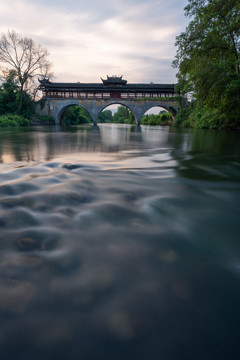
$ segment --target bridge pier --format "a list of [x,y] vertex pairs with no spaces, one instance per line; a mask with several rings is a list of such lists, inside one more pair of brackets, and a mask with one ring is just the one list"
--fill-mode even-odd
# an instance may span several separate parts
[[96,125],[97,125],[98,114],[97,111],[93,111],[96,109],[94,109],[90,114],[92,118],[93,124]]
[[139,127],[141,122],[142,116],[139,116],[135,115],[136,123],[137,127],[138,125]]
[[136,120],[136,124],[139,126],[144,115],[147,110],[146,109],[143,103],[142,106],[139,106],[138,102],[137,104],[132,104],[131,111],[132,111],[134,115]]

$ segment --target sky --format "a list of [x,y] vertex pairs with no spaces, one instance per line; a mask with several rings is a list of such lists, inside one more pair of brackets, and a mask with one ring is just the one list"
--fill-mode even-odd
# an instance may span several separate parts
[[100,77],[104,78],[108,75],[121,75],[130,83],[176,83],[176,69],[172,69],[172,62],[176,53],[175,38],[186,28],[188,21],[184,15],[184,8],[188,1],[183,0],[52,0],[0,0],[0,34],[13,29],[22,36],[31,37],[36,43],[40,44],[50,52],[49,59],[53,66],[54,77],[53,81],[60,82],[101,82]]

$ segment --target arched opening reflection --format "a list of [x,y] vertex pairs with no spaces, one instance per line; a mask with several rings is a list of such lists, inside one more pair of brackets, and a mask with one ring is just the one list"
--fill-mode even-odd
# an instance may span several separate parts
[[68,125],[66,126],[74,125],[93,124],[93,122],[92,118],[90,114],[83,106],[77,105],[69,105],[62,110],[59,117],[60,119],[60,124],[63,125]]
[[141,120],[141,125],[171,125],[171,124],[173,120],[173,115],[170,110],[161,106],[155,106],[153,107],[152,107],[146,112]]

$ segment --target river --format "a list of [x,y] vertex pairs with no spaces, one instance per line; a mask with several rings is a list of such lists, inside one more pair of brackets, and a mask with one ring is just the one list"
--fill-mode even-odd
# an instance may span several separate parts
[[65,128],[55,126],[0,130],[0,352],[2,360],[136,360],[200,360],[239,359],[240,283],[240,133],[179,129],[160,127],[104,124],[97,126],[80,126]]

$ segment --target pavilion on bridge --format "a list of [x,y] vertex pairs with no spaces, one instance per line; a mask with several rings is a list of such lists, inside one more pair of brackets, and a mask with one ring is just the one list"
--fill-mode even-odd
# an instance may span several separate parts
[[126,80],[122,79],[122,76],[107,76],[107,80],[101,79],[103,83],[54,83],[45,78],[41,80],[39,79],[40,84],[39,89],[43,91],[43,96],[47,98],[76,99],[116,99],[133,100],[149,98],[171,98],[177,95],[174,90],[175,84],[156,84],[152,83],[146,84],[128,84]]

